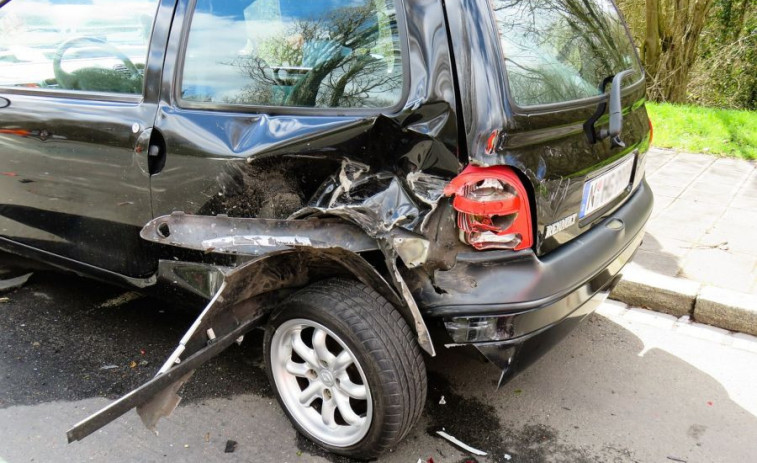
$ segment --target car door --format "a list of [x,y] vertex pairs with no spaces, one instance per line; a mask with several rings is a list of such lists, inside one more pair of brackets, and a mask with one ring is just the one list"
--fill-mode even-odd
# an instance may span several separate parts
[[[376,152],[389,156],[394,138],[376,136],[377,116],[402,110],[408,68],[398,26],[398,17],[393,0],[324,0],[306,3],[299,0],[197,0],[178,3],[167,52],[159,112],[155,127],[166,147],[165,168],[152,179],[153,204],[156,216],[178,211],[208,215],[223,214],[246,217],[284,218],[302,207],[326,177],[337,171],[347,157],[383,159]],[[386,144],[376,148],[376,139]]]
[[6,246],[20,246],[32,251],[41,251],[132,277],[146,276],[155,270],[156,262],[149,256],[139,236],[139,229],[152,218],[148,155],[151,130],[156,114],[162,61],[175,0],[86,1],[76,0],[35,1],[13,0],[0,7],[0,239]]

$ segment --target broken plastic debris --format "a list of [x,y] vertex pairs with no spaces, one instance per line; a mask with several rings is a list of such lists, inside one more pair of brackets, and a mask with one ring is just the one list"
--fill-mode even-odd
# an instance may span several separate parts
[[5,280],[0,280],[0,292],[9,290],[17,288],[25,284],[28,280],[34,273],[29,273],[24,275],[17,277]]
[[100,368],[100,370],[109,370],[116,369],[119,367],[116,365],[110,364],[112,365],[105,365]]
[[441,405],[446,405],[446,401],[444,395],[442,395],[440,400],[439,403]]
[[7,297],[0,297],[0,303],[5,303],[10,301],[11,300]]
[[464,443],[458,439],[454,437],[443,431],[437,431],[436,434],[445,439],[464,450],[478,456],[485,456],[488,454],[481,450],[472,447]]
[[131,361],[129,365],[130,369],[131,367],[132,369],[137,367],[137,362],[135,361]]
[[126,292],[116,297],[107,300],[100,304],[97,308],[110,308],[117,307],[132,301],[143,297],[143,295],[139,293],[130,291],[131,292]]
[[236,449],[238,444],[236,441],[232,440],[227,440],[224,452],[227,453],[233,453]]
[[508,461],[509,461],[513,458],[512,457],[510,454],[506,453],[504,455],[504,459]]

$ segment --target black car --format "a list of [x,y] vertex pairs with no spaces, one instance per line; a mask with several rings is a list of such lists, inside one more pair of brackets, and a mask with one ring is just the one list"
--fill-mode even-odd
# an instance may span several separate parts
[[195,369],[258,326],[265,326],[265,358],[269,379],[283,408],[301,433],[333,452],[364,458],[376,457],[400,441],[420,417],[426,393],[424,357],[443,344],[471,344],[501,370],[501,384],[523,369],[580,322],[602,301],[641,242],[654,199],[644,177],[645,156],[651,140],[643,72],[626,26],[612,0],[137,0],[131,1],[0,0],[0,250],[168,299],[202,311],[154,379],[68,431],[69,441],[80,439],[134,407],[149,428],[178,405],[177,391]]

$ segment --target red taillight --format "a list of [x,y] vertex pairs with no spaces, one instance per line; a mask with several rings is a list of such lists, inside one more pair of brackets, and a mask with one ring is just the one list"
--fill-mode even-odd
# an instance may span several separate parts
[[651,119],[648,119],[649,125],[649,144],[652,145],[653,137],[653,125]]
[[527,191],[511,167],[497,166],[485,168],[469,165],[444,188],[444,196],[454,196],[452,203],[458,214],[457,221],[463,241],[479,249],[490,249],[494,248],[520,250],[531,247],[533,242],[530,208]]

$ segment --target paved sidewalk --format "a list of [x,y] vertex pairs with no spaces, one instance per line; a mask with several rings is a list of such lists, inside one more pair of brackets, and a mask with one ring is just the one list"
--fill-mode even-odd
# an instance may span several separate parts
[[648,155],[646,175],[655,195],[655,205],[644,242],[633,261],[641,267],[667,276],[687,278],[703,284],[746,293],[757,294],[757,162],[700,154],[678,153],[666,150],[652,149]]
[[633,261],[623,270],[623,278],[610,297],[632,305],[637,305],[685,319],[692,319],[723,329],[757,336],[757,162],[656,149],[652,149],[647,160],[647,178],[655,194],[655,204],[644,241]]

